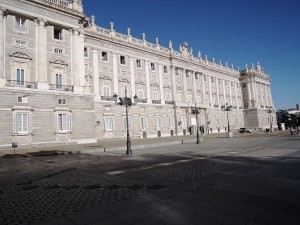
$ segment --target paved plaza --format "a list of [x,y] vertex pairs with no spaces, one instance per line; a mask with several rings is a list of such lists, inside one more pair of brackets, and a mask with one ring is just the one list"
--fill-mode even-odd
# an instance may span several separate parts
[[[105,143],[98,145],[76,146],[76,151],[71,151],[72,146],[68,146],[65,152],[60,148],[48,150],[45,155],[35,149],[35,153],[29,153],[13,157],[4,155],[0,158],[0,225],[34,224],[39,225],[80,225],[89,224],[94,225],[126,224],[142,225],[155,224],[166,225],[173,224],[238,225],[259,225],[300,224],[300,136],[290,136],[286,133],[274,133],[270,135],[264,134],[237,135],[232,140],[221,136],[209,136],[199,145],[195,144],[195,136],[189,136],[182,139],[151,140],[139,150],[134,147],[142,144],[133,140],[133,156],[129,157],[116,145]],[[102,150],[104,144],[106,151]],[[55,154],[63,152],[68,154]]]

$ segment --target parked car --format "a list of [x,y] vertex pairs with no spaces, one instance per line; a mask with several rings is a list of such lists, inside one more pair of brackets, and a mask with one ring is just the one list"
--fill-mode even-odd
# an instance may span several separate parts
[[241,133],[252,133],[252,130],[247,128],[240,128],[239,131]]

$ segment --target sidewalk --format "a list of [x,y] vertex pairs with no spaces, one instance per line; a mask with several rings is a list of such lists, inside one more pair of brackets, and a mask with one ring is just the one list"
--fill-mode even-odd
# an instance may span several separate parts
[[[96,143],[90,144],[70,144],[66,143],[56,144],[39,145],[21,146],[15,149],[15,155],[31,155],[72,154],[80,153],[97,152],[102,152],[117,151],[126,150],[126,138],[121,139],[119,138],[117,139],[108,139],[100,140]],[[196,135],[187,135],[185,136],[177,136],[156,138],[136,139],[132,138],[131,140],[132,150],[148,148],[152,148],[185,143],[191,143],[196,142]],[[271,134],[261,133],[248,133],[246,134],[234,133],[234,138],[247,137],[258,137],[265,136],[267,137],[271,135],[275,136],[279,135],[288,135],[288,131],[279,131]],[[206,134],[204,137],[204,141],[208,141],[212,140],[216,138],[226,138],[226,133],[213,133],[211,134]],[[14,154],[13,148],[6,147],[8,148],[0,148],[0,157],[5,156],[9,156]]]

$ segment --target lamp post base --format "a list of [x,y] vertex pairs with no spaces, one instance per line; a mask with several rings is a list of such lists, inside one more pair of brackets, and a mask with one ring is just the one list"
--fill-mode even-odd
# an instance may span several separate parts
[[233,132],[227,132],[227,138],[233,138]]
[[126,150],[126,155],[132,155],[132,150],[130,149],[131,150]]

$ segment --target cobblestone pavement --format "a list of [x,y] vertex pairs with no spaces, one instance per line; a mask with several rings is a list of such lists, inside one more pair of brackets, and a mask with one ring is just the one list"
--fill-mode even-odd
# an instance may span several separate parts
[[[192,144],[171,146],[158,149],[151,149],[138,152],[134,152],[134,157],[127,157],[119,152],[114,153],[93,155],[85,154],[79,154],[33,157],[5,158],[0,159],[0,225],[34,224],[43,225],[120,224],[124,225],[129,224],[141,225],[154,224],[196,224],[219,225],[223,224],[254,225],[299,224],[300,198],[300,137],[273,137],[269,139],[262,139],[256,138],[251,147],[249,138],[236,140],[216,141],[201,145],[201,151],[198,145]],[[280,155],[276,154],[280,149]],[[207,155],[206,151],[212,152]],[[246,149],[245,144],[249,145]]]

